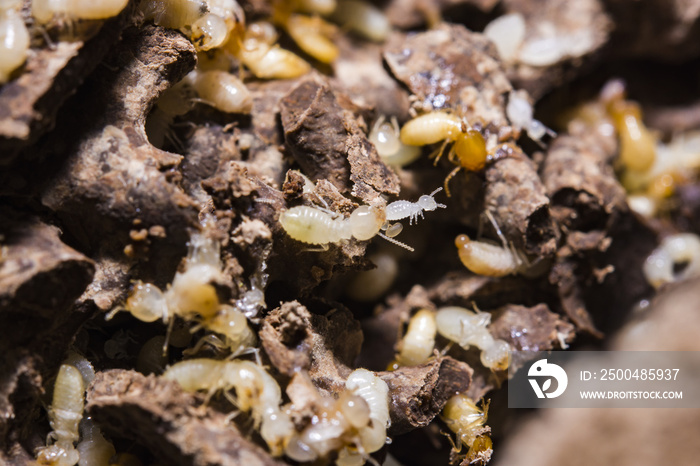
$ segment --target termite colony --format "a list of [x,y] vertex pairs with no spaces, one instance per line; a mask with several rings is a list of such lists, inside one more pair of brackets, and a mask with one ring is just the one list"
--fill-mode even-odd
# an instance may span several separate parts
[[[137,205],[140,186],[158,178],[179,198],[154,210],[195,210],[184,226],[145,225],[139,204],[132,219],[109,223],[123,243],[94,260],[101,280],[84,293],[88,301],[118,283],[119,290],[100,302],[100,315],[86,324],[46,385],[46,442],[32,452],[38,465],[142,465],[120,433],[121,425],[90,417],[96,365],[100,376],[120,368],[148,374],[148,386],[170,386],[192,404],[178,416],[210,420],[256,455],[297,464],[379,465],[385,457],[410,462],[412,458],[392,443],[395,436],[420,427],[454,464],[486,465],[498,441],[487,424],[491,392],[500,388],[523,362],[514,351],[567,349],[577,330],[599,336],[578,287],[603,284],[619,265],[599,263],[601,254],[621,241],[610,232],[618,218],[661,234],[635,270],[655,290],[700,274],[700,237],[664,223],[678,211],[679,191],[697,182],[700,165],[700,135],[690,132],[665,138],[645,125],[641,105],[629,99],[623,81],[612,80],[585,104],[562,112],[564,125],[551,115],[535,116],[533,95],[515,78],[582,61],[593,38],[545,24],[536,29],[522,13],[512,12],[492,20],[480,34],[443,22],[434,8],[417,9],[423,23],[397,27],[378,3],[361,0],[174,0],[108,1],[0,0],[0,86],[21,79],[37,52],[69,40],[85,40],[106,21],[132,14],[131,27],[167,30],[188,46],[194,64],[170,81],[158,75],[158,88],[139,122],[123,131],[135,158],[124,165],[114,185],[125,186],[124,203]],[[383,72],[371,100],[335,74],[347,51],[374,57],[374,68],[357,64],[358,75]],[[551,168],[552,153],[580,135],[609,142],[603,150],[587,139],[575,151],[605,154],[586,166],[578,159]],[[110,174],[109,154],[122,153],[113,139],[99,147],[99,158],[85,164]],[[142,445],[134,447],[148,462],[169,453]],[[469,50],[470,69],[466,72],[451,47]],[[382,100],[387,88],[406,98],[395,107]],[[293,301],[313,316],[280,312]],[[357,320],[336,329],[346,305]],[[67,240],[80,244],[89,229],[68,232]],[[425,67],[402,74],[417,55]],[[161,264],[153,252],[178,248]],[[404,45],[421,33],[427,45]],[[591,185],[582,173],[605,179]],[[594,191],[606,182],[612,194]],[[428,31],[406,33],[425,23]]]

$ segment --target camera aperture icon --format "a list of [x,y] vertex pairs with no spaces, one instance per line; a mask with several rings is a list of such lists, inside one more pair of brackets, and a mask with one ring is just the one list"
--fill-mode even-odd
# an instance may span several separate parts
[[[531,366],[528,371],[528,379],[535,393],[538,398],[555,398],[563,394],[567,387],[568,383],[568,377],[563,368],[556,364],[547,362],[547,359],[540,359]],[[548,392],[552,384],[552,379],[557,381],[556,391]],[[541,386],[537,379],[539,377],[548,377],[543,382]]]

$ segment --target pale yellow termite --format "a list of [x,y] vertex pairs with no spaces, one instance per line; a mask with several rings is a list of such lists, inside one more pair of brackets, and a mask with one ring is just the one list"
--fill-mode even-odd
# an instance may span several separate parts
[[153,322],[160,319],[172,326],[176,316],[189,320],[198,320],[201,327],[221,334],[224,338],[224,343],[234,354],[248,348],[255,339],[253,332],[249,328],[245,317],[240,310],[227,304],[221,303],[212,282],[220,278],[222,273],[222,266],[219,255],[219,242],[196,233],[191,239],[189,251],[184,270],[177,272],[170,287],[164,292],[152,284],[137,281],[124,306],[134,317],[146,322]]
[[96,20],[109,18],[115,16],[121,12],[127,4],[129,0],[106,0],[102,1],[86,0],[32,0],[32,15],[38,22],[44,24],[49,22],[56,16],[69,19]]
[[404,366],[413,366],[422,364],[428,361],[433,353],[437,331],[437,325],[435,312],[427,309],[421,309],[410,319],[407,331],[404,337],[399,344],[399,353],[397,357],[398,364]]
[[73,445],[79,438],[79,424],[83,416],[85,385],[83,377],[77,368],[68,364],[62,364],[60,368],[54,386],[53,400],[49,412],[50,424],[53,430],[48,437],[48,441],[54,441],[51,445],[40,449],[37,454],[37,462],[42,465],[63,466],[73,466],[79,462],[79,454]]
[[252,96],[247,88],[239,78],[232,74],[225,71],[217,70],[209,71],[193,71],[188,75],[188,79],[194,89],[202,102],[224,112],[231,113],[239,113],[246,114],[251,112],[253,104]]
[[466,234],[461,234],[456,237],[455,242],[461,262],[470,270],[476,274],[495,277],[499,277],[522,272],[527,263],[515,252],[510,248],[504,247],[489,243],[471,240]]
[[340,0],[337,6],[331,17],[335,21],[339,23],[342,27],[358,34],[362,37],[375,42],[383,42],[391,32],[391,25],[385,14],[378,8],[369,2],[362,0]]
[[258,79],[290,79],[298,77],[310,71],[310,65],[300,57],[292,52],[281,48],[276,42],[276,34],[273,27],[267,23],[255,23],[250,25],[246,29],[240,28],[236,29],[224,46],[226,50],[241,61]]
[[481,361],[484,366],[496,370],[506,370],[510,362],[510,345],[503,340],[493,338],[487,328],[491,321],[491,315],[487,312],[473,312],[464,308],[451,306],[439,309],[436,314],[437,331],[444,337],[459,344],[462,348],[467,349],[471,346],[475,346],[481,350]]
[[458,166],[445,178],[445,189],[449,197],[448,181],[461,169],[476,171],[483,169],[489,159],[489,154],[486,147],[486,142],[480,132],[468,126],[465,120],[451,113],[443,111],[433,111],[415,118],[407,122],[401,130],[400,138],[402,143],[413,146],[420,146],[445,141],[436,158],[435,163],[439,160],[446,144],[453,143],[448,155],[448,159]]
[[210,359],[192,359],[177,363],[167,369],[162,377],[178,382],[185,391],[192,391],[206,390],[210,395],[218,391],[223,391],[226,395],[228,390],[235,389],[236,395],[231,401],[243,412],[252,411],[256,424],[260,426],[260,434],[268,445],[273,455],[281,455],[288,439],[294,431],[294,427],[288,415],[280,409],[281,391],[276,381],[267,373],[263,367],[249,361],[221,361]]
[[324,399],[319,402],[321,412],[316,412],[310,424],[299,433],[295,433],[289,440],[285,453],[291,458],[300,462],[314,461],[334,451],[340,450],[337,465],[342,466],[350,466],[364,463],[371,453],[381,449],[386,442],[386,428],[390,425],[388,385],[373,373],[365,369],[356,369],[346,380],[346,390],[335,400]]
[[492,451],[492,442],[489,434],[491,429],[486,425],[488,410],[488,403],[484,403],[483,409],[479,408],[466,394],[458,394],[449,399],[445,406],[441,417],[448,427],[457,434],[457,444],[455,449],[458,453],[465,444],[469,449],[463,464],[476,465],[484,465],[489,462]]
[[20,13],[21,2],[16,0],[10,0],[0,4],[0,85],[8,81],[12,72],[24,63],[28,55],[30,43],[30,38],[29,33]]

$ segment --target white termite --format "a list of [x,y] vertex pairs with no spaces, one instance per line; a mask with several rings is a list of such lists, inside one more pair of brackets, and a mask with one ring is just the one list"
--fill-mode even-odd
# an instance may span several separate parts
[[496,370],[506,370],[509,364],[509,355],[510,347],[507,342],[499,339],[494,339],[487,328],[491,320],[491,314],[486,312],[473,312],[467,309],[459,307],[445,307],[438,310],[436,315],[437,331],[444,337],[459,344],[462,348],[467,349],[471,346],[475,346],[481,350],[481,361],[484,366]]
[[[644,274],[648,282],[657,289],[667,283],[672,283],[700,275],[700,236],[690,233],[670,235],[663,239],[659,247],[652,252],[646,260],[643,267]],[[674,265],[686,263],[682,271],[674,274]]]
[[538,142],[546,135],[555,137],[556,133],[537,120],[533,116],[533,109],[531,104],[528,99],[525,91],[511,91],[509,95],[508,103],[506,107],[506,113],[512,126],[518,130],[525,130],[531,139]]
[[110,460],[116,453],[114,445],[104,437],[97,424],[88,417],[82,421],[80,426],[81,440],[77,445],[77,449],[80,455],[79,466],[112,466]]
[[394,166],[404,166],[409,164],[421,156],[421,147],[403,144],[400,139],[400,129],[396,117],[391,116],[391,122],[387,121],[384,116],[380,116],[373,126],[368,138],[375,146],[379,155],[386,164]]
[[192,359],[177,363],[167,369],[162,377],[179,383],[185,391],[191,392],[205,390],[211,395],[218,391],[223,391],[226,395],[228,390],[235,389],[236,394],[232,402],[243,412],[252,411],[254,420],[260,427],[260,433],[274,456],[281,455],[288,438],[295,429],[288,415],[280,409],[281,391],[276,381],[267,373],[263,367],[249,361],[221,361],[210,359]]
[[417,222],[418,217],[423,218],[423,211],[433,211],[439,208],[446,208],[445,204],[437,203],[434,198],[435,194],[442,190],[441,186],[428,195],[421,195],[417,202],[412,202],[404,200],[395,201],[387,205],[385,209],[385,213],[386,221],[394,221],[409,218],[409,224],[412,225],[414,221]]
[[49,412],[50,424],[53,430],[48,436],[47,443],[53,443],[37,451],[37,462],[44,465],[61,466],[73,466],[79,462],[79,454],[73,445],[79,438],[79,424],[83,416],[85,385],[81,372],[74,366],[67,364],[61,364],[54,386],[53,400]]

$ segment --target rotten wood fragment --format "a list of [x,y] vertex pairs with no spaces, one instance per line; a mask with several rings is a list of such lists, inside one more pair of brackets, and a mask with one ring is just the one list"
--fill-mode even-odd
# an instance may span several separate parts
[[96,268],[93,261],[68,246],[61,241],[58,228],[46,224],[34,218],[19,215],[10,211],[5,210],[0,213],[0,314],[3,321],[11,314],[16,316],[23,315],[23,319],[53,319],[55,315],[68,307],[83,291],[91,280]]
[[491,213],[496,223],[508,240],[513,242],[516,248],[540,258],[554,255],[560,235],[558,227],[550,212],[550,202],[545,189],[538,175],[536,164],[514,146],[510,146],[509,155],[486,167],[485,172],[487,183],[484,201],[485,209]]
[[399,194],[399,180],[395,173],[382,162],[373,144],[369,142],[353,114],[342,106],[342,101],[348,97],[337,96],[328,84],[319,77],[314,76],[301,81],[280,103],[282,124],[284,128],[287,150],[292,154],[307,176],[314,180],[326,179],[334,185],[343,193],[349,192],[368,204],[375,200],[380,193]]
[[319,389],[334,393],[342,392],[354,361],[359,353],[363,338],[359,322],[354,319],[351,312],[342,306],[334,309],[324,316],[312,313],[297,301],[285,303],[265,316],[260,333],[261,343],[274,367],[282,373],[290,377],[300,370],[308,371],[310,378]]
[[512,132],[505,114],[505,96],[512,88],[498,60],[495,46],[483,35],[469,31],[461,25],[443,24],[430,31],[406,35],[397,33],[392,36],[385,47],[384,57],[393,75],[415,95],[417,109],[424,111],[450,109],[466,119],[472,127],[478,123],[488,134],[495,134],[501,140],[509,139]]
[[50,152],[55,150],[68,155],[67,160],[42,194],[42,203],[57,213],[64,225],[86,250],[101,249],[109,238],[115,254],[120,253],[135,222],[143,229],[158,226],[164,230],[164,237],[154,245],[173,245],[174,251],[154,246],[149,252],[159,259],[159,266],[168,276],[177,262],[163,263],[161,253],[178,261],[184,254],[184,247],[189,237],[188,228],[197,228],[197,205],[175,182],[174,174],[165,171],[180,164],[181,157],[155,148],[148,142],[144,128],[147,112],[160,93],[179,80],[195,65],[193,45],[177,32],[153,26],[147,26],[142,29],[127,29],[120,45],[72,101],[90,102],[83,112],[66,116],[53,134],[60,142],[49,140],[44,147]]
[[572,342],[575,335],[574,326],[549,310],[547,304],[542,304],[532,307],[527,307],[513,304],[493,311],[489,331],[494,337],[508,342],[515,351],[549,351],[555,349],[566,349],[567,345]]
[[444,406],[451,397],[468,389],[471,382],[473,372],[470,366],[463,362],[447,357],[440,357],[420,366],[406,367],[401,367],[391,372],[378,372],[377,375],[385,381],[389,387],[391,425],[388,430],[389,435],[398,435],[429,424],[442,410]]
[[94,419],[108,435],[131,439],[143,444],[160,460],[172,465],[191,466],[236,465],[269,466],[285,464],[274,459],[262,448],[249,441],[227,420],[227,416],[210,409],[202,410],[195,396],[183,392],[177,383],[152,376],[145,376],[137,372],[116,369],[98,373],[88,388],[87,394],[86,413]]
[[0,166],[11,162],[20,150],[36,141],[38,137],[53,126],[58,109],[84,80],[97,66],[118,40],[123,29],[133,21],[133,11],[137,2],[133,1],[117,16],[105,21],[96,35],[85,40],[61,41],[51,47],[47,45],[40,49],[33,49],[22,68],[19,77],[0,87]]
[[[624,189],[617,180],[610,163],[611,154],[606,151],[604,145],[597,143],[594,137],[571,136],[565,135],[554,140],[550,146],[543,167],[542,178],[552,205],[551,210],[554,217],[566,230],[570,238],[569,245],[575,250],[581,250],[597,248],[605,249],[609,243],[606,239],[608,232],[619,218],[629,212]],[[580,233],[572,237],[573,232]]]

